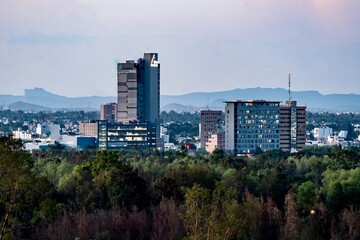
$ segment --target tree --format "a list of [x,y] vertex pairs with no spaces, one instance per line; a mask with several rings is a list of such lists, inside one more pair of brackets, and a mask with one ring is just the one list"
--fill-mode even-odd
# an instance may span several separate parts
[[248,221],[242,217],[242,210],[239,203],[237,201],[237,193],[234,188],[229,188],[220,182],[218,182],[215,189],[211,192],[207,189],[203,188],[196,184],[191,188],[187,189],[185,195],[185,208],[182,216],[189,239],[205,239],[209,240],[224,239],[234,239],[246,235],[247,229]]
[[32,206],[36,193],[34,188],[35,184],[35,180],[31,172],[32,164],[29,154],[22,150],[22,145],[21,141],[13,139],[10,135],[10,137],[0,137],[0,240],[2,239],[13,231],[19,229],[29,226],[32,215]]
[[316,200],[316,188],[314,183],[310,181],[308,181],[303,183],[298,187],[297,191],[296,200],[299,206],[304,209],[308,210],[314,203],[315,198]]
[[186,190],[185,195],[185,210],[181,216],[184,222],[185,229],[190,237],[195,240],[206,239],[206,218],[210,215],[209,202],[210,193],[208,189],[203,188],[196,184],[191,188]]

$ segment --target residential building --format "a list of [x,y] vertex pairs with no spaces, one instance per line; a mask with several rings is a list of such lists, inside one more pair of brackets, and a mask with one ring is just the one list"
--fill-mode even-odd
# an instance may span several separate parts
[[100,106],[100,120],[106,120],[110,122],[113,122],[117,120],[117,104],[115,103],[107,103]]
[[39,134],[39,136],[45,135],[46,134],[48,129],[46,125],[37,124],[36,131],[37,134]]
[[225,112],[225,150],[240,154],[253,154],[260,150],[265,151],[275,149],[279,149],[280,145],[279,131],[280,125],[280,113],[279,115],[280,107],[280,101],[251,100],[247,101],[235,100],[233,101],[226,101]]
[[48,126],[50,134],[49,137],[52,139],[50,140],[56,141],[60,139],[60,125],[58,124],[53,124]]
[[204,148],[206,147],[206,143],[213,133],[220,128],[219,123],[221,119],[222,111],[206,110],[202,110],[200,113],[200,145],[203,149]]
[[280,107],[280,147],[283,151],[294,152],[298,151],[305,147],[306,139],[306,106],[297,106],[297,101],[293,100],[288,100],[285,105]]
[[169,143],[169,135],[167,134],[168,132],[166,127],[160,126],[160,136],[164,144],[167,143]]
[[216,149],[224,149],[225,147],[225,132],[223,131],[217,131],[219,132],[214,132],[208,139],[206,142],[205,150],[210,153],[214,151]]
[[333,129],[327,126],[322,126],[318,128],[314,128],[313,133],[314,133],[314,137],[318,140],[324,140],[328,138],[328,137],[333,135]]
[[13,134],[13,138],[15,139],[30,140],[32,139],[32,133],[29,131],[24,131],[20,128],[18,128],[18,130],[12,132]]

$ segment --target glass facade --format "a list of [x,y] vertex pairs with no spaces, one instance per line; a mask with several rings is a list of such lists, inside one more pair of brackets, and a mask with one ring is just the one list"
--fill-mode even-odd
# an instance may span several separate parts
[[291,151],[296,151],[297,147],[297,102],[295,101],[291,101],[289,102],[290,110],[290,114],[291,124],[290,129],[291,147]]
[[135,122],[124,123],[120,123],[104,121],[99,121],[98,142],[98,147],[100,150],[115,149],[137,149],[152,148],[156,148],[156,128],[155,124],[147,122],[143,123]]
[[259,149],[265,151],[275,149],[279,149],[280,145],[279,129],[280,127],[280,102],[270,102],[259,100],[253,101],[241,101],[227,102],[228,106],[232,106],[233,115],[234,117],[233,126],[228,126],[227,129],[233,128],[234,147],[238,154],[254,154]]

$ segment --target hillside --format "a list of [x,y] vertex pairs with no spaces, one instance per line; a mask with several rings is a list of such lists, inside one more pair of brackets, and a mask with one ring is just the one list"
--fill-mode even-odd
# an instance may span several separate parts
[[[168,111],[172,110],[180,112],[185,111],[197,111],[204,108],[217,109],[223,109],[225,105],[224,101],[237,99],[238,100],[249,100],[253,99],[274,100],[285,102],[288,98],[288,93],[286,89],[278,88],[261,88],[238,89],[215,92],[197,92],[180,95],[161,95],[160,105],[162,110]],[[4,104],[9,105],[17,102],[21,102],[30,104],[34,104],[47,109],[88,110],[99,110],[100,105],[106,103],[116,101],[116,97],[112,96],[104,97],[97,96],[81,97],[69,97],[57,95],[40,88],[25,89],[25,94],[20,96],[10,95],[0,95],[0,104]],[[306,105],[309,111],[354,112],[360,112],[360,94],[330,94],[326,95],[322,94],[317,91],[297,91],[291,93],[292,99],[297,100],[299,105]]]

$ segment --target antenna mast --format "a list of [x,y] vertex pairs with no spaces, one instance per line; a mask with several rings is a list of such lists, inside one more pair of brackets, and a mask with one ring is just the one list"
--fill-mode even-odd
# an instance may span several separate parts
[[207,95],[207,110],[209,110],[209,92]]
[[291,101],[291,74],[289,73],[288,83],[288,87],[289,101]]

